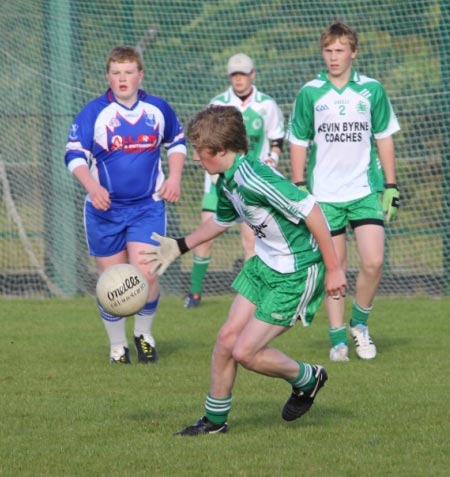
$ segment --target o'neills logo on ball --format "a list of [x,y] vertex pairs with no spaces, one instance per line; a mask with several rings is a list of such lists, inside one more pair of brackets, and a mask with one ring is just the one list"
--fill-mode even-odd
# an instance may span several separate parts
[[120,286],[112,290],[107,292],[108,299],[112,301],[120,297],[130,290],[132,290],[140,285],[141,282],[138,276],[131,276],[126,278]]

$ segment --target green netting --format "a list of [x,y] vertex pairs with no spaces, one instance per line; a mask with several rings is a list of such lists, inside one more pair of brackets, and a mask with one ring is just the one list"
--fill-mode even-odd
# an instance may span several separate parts
[[[346,22],[359,32],[360,50],[355,66],[359,71],[380,80],[388,92],[403,129],[396,136],[398,177],[403,203],[398,219],[389,227],[386,268],[379,292],[401,294],[444,294],[450,290],[450,225],[449,88],[449,2],[445,1],[268,1],[213,1],[17,0],[2,3],[0,40],[3,62],[0,71],[0,93],[3,105],[0,116],[0,295],[35,296],[41,294],[61,294],[92,293],[95,276],[92,261],[87,255],[81,216],[83,193],[64,166],[63,159],[66,136],[74,116],[85,103],[105,90],[104,65],[107,52],[118,43],[140,46],[145,64],[145,89],[169,100],[185,125],[192,113],[206,106],[211,97],[228,87],[225,66],[230,54],[247,52],[256,62],[256,86],[276,99],[287,119],[293,99],[301,86],[323,67],[317,39],[324,28],[337,18]],[[199,223],[203,173],[188,159],[183,180],[182,202],[170,208],[170,234],[186,233]],[[206,286],[208,293],[227,292],[242,255],[239,234],[237,229],[216,240]],[[187,287],[192,257],[187,256],[167,273],[163,282],[165,291],[184,293]],[[358,265],[355,248],[351,243],[349,258],[350,281]],[[281,170],[289,176],[288,148],[282,155]]]

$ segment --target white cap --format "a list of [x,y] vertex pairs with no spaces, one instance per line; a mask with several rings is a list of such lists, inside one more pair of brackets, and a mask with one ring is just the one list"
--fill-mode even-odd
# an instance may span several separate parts
[[240,53],[231,57],[228,62],[227,68],[227,72],[228,76],[235,73],[239,73],[250,74],[254,70],[254,66],[253,62],[251,58],[245,54]]

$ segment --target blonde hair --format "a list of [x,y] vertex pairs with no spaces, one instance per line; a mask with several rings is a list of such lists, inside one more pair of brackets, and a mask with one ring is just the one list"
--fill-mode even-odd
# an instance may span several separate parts
[[321,49],[326,47],[333,43],[338,39],[345,37],[348,41],[352,52],[355,52],[358,48],[358,38],[356,32],[349,27],[345,24],[341,22],[334,22],[325,29],[321,35],[320,40],[320,45]]
[[134,62],[137,64],[139,72],[143,70],[143,65],[141,56],[139,52],[136,48],[128,46],[115,46],[110,52],[107,59],[106,66],[106,71],[108,74],[110,67],[111,63],[115,62],[117,63]]

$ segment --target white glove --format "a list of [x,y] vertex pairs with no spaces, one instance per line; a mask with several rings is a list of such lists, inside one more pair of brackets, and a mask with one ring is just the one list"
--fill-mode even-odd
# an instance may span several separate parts
[[140,252],[142,254],[148,257],[141,262],[144,263],[152,263],[152,267],[149,269],[151,274],[157,273],[159,275],[163,274],[171,263],[179,257],[181,253],[177,240],[159,235],[158,233],[153,233],[151,237],[154,240],[159,242],[160,246],[150,249],[146,249]]

